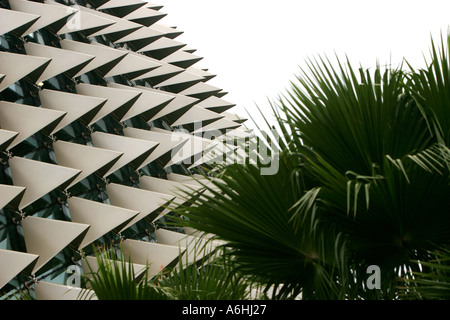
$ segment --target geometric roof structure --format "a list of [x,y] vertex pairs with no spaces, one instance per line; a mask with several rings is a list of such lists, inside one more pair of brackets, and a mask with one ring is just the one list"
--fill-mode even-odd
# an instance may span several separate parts
[[[211,166],[204,155],[207,151],[219,149],[227,141],[218,141],[221,137],[245,139],[248,134],[240,118],[226,111],[235,105],[222,99],[226,92],[208,83],[215,75],[196,65],[202,58],[176,38],[184,32],[164,24],[165,14],[158,11],[162,6],[139,0],[78,0],[5,0],[0,2],[0,158],[2,166],[0,180],[0,299],[7,299],[25,294],[39,300],[76,299],[82,288],[68,286],[69,267],[76,266],[86,271],[86,261],[95,261],[91,248],[120,243],[139,274],[147,262],[151,263],[148,276],[155,277],[164,268],[173,266],[185,249],[194,243],[195,237],[187,235],[190,230],[168,231],[165,221],[173,206],[191,203],[179,194],[183,191],[206,192],[199,179]],[[204,134],[216,131],[223,135],[209,136]],[[228,128],[235,128],[228,135]]]

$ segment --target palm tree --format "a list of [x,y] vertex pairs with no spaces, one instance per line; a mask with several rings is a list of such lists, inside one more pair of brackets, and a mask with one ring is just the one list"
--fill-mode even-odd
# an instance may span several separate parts
[[[348,61],[334,65],[326,57],[308,61],[308,69],[302,71],[287,93],[271,104],[277,119],[278,133],[282,138],[279,142],[279,171],[272,175],[260,175],[261,163],[231,164],[210,178],[213,187],[205,185],[209,193],[198,198],[196,205],[177,209],[184,218],[175,221],[214,235],[227,243],[228,253],[236,260],[236,269],[254,281],[269,287],[277,287],[275,298],[297,297],[300,293],[303,299],[400,299],[404,296],[397,279],[408,281],[423,267],[417,261],[423,263],[437,257],[431,253],[450,244],[449,150],[450,128],[450,66],[448,44],[439,49],[432,43],[431,61],[425,70],[417,70],[407,64],[398,68],[383,68],[378,65],[372,70],[356,69]],[[379,284],[374,287],[369,283],[370,270],[379,270]]]

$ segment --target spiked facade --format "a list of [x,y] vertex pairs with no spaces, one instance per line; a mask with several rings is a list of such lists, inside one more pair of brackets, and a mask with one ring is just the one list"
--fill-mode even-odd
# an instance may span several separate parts
[[[185,246],[192,242],[192,236],[184,237],[188,230],[168,230],[164,216],[172,213],[164,206],[169,203],[183,203],[177,192],[184,188],[202,188],[192,177],[198,177],[204,164],[222,152],[235,151],[235,145],[228,143],[228,138],[244,138],[249,135],[239,118],[226,111],[235,105],[223,99],[225,91],[205,83],[215,75],[193,65],[202,58],[174,39],[183,32],[158,23],[165,15],[159,11],[162,7],[139,0],[97,0],[57,1],[1,0],[0,5],[0,150],[1,154],[0,187],[0,297],[4,300],[25,291],[37,299],[75,299],[78,293],[77,288],[67,292],[68,269],[72,266],[86,267],[82,256],[90,256],[93,245],[123,243],[138,272],[142,272],[141,264],[151,263],[150,275],[171,264],[178,257],[180,240]],[[215,154],[204,156],[208,150],[215,150]]]

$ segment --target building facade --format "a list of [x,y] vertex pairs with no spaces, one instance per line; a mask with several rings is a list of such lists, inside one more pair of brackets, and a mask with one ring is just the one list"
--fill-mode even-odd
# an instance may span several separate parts
[[173,263],[179,255],[180,239],[192,237],[189,230],[169,228],[165,223],[166,216],[174,214],[165,206],[184,203],[189,200],[180,197],[180,189],[202,189],[198,182],[205,166],[212,168],[211,160],[236,151],[236,145],[228,142],[246,138],[250,135],[239,118],[228,110],[235,105],[224,99],[226,92],[207,83],[214,75],[194,65],[202,58],[176,39],[183,31],[162,24],[162,7],[139,0],[60,0],[54,1],[0,0],[0,299],[11,299],[25,293],[36,299],[75,299],[78,293],[75,288],[68,294],[65,286],[73,271],[85,268],[83,256],[90,258],[94,246],[123,244],[136,267],[151,262],[150,277]]

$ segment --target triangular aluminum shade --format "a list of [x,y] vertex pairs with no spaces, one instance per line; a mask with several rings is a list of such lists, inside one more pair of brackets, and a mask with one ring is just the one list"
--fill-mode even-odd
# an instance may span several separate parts
[[239,147],[231,145],[220,143],[218,145],[204,153],[201,158],[196,160],[193,164],[188,167],[189,170],[205,163],[222,163],[228,160],[228,156],[233,154]]
[[[158,59],[162,59],[173,53],[178,50],[186,46],[186,44],[176,41],[166,37],[162,37],[142,48],[137,51],[140,52],[150,53],[150,55]],[[145,10],[150,10],[148,9],[142,9]]]
[[241,139],[246,139],[250,138],[254,136],[252,133],[247,132],[241,128],[236,128],[238,129],[227,130],[227,132],[220,138],[224,140],[231,139],[238,139],[243,140]]
[[2,288],[17,275],[22,272],[29,274],[35,265],[38,259],[38,255],[32,254],[9,250],[0,249],[0,289]]
[[0,129],[0,151],[5,151],[19,133],[18,132],[2,129]]
[[55,32],[59,31],[67,22],[68,18],[73,14],[72,10],[65,6],[60,6],[31,1],[23,0],[10,0],[9,3],[12,9],[12,10],[24,12],[41,16],[27,31],[27,35],[28,34],[46,27],[49,27]]
[[139,179],[142,188],[150,191],[162,193],[170,195],[175,197],[172,203],[176,206],[184,204],[188,200],[184,199],[185,192],[189,193],[203,189],[197,185],[177,182],[178,181],[170,181],[165,179],[147,176],[141,176]]
[[193,98],[166,92],[141,86],[137,86],[135,87],[144,90],[148,90],[154,92],[169,95],[175,98],[168,104],[159,112],[149,120],[155,120],[165,116],[168,117],[169,122],[174,121],[185,113],[195,104],[198,102],[198,99]]
[[117,23],[115,20],[106,16],[101,17],[96,14],[92,14],[92,12],[86,12],[84,7],[70,7],[64,6],[66,10],[72,12],[73,15],[61,29],[56,33],[59,35],[76,32],[82,32],[89,36],[113,25]]
[[14,208],[18,208],[18,206],[21,200],[26,189],[25,187],[15,186],[0,184],[0,210],[4,208],[5,206],[9,205]]
[[200,128],[193,131],[194,134],[204,132],[210,132],[206,135],[214,136],[217,137],[223,134],[228,130],[236,129],[237,128],[241,127],[241,124],[237,123],[237,122],[222,118],[212,123],[206,125]]
[[124,253],[125,259],[130,260],[131,262],[143,265],[148,265],[148,273],[149,278],[152,278],[165,268],[174,266],[177,261],[180,254],[184,253],[185,249],[178,246],[173,246],[127,239],[123,242],[122,249]]
[[39,258],[32,272],[34,274],[62,250],[68,246],[76,248],[82,240],[89,228],[89,225],[51,219],[35,217],[30,216],[21,221],[25,242],[26,249],[28,253],[37,254]]
[[73,77],[91,61],[96,57],[94,56],[48,46],[29,42],[24,44],[27,54],[53,59],[52,61],[39,78],[38,81],[44,81],[62,73],[66,73],[69,77]]
[[84,248],[109,232],[112,231],[118,232],[132,219],[136,216],[139,212],[99,202],[76,197],[70,197],[67,201],[72,221],[77,223],[88,224],[90,227],[82,241],[79,245],[79,249]]
[[[131,268],[134,272],[134,276],[137,283],[142,276],[143,276],[146,269],[146,265],[137,264],[133,263],[131,264],[125,261],[111,260],[102,259],[103,263],[111,263],[109,264],[115,263],[120,274],[124,271],[122,269],[124,265],[125,271],[128,272]],[[81,262],[83,272],[86,278],[91,279],[93,278],[93,274],[97,273],[99,268],[97,258],[92,256],[88,256],[82,259]],[[114,266],[112,270],[116,270]]]
[[196,98],[203,100],[221,91],[222,89],[216,87],[205,83],[204,82],[200,82],[180,92],[180,94]]
[[0,101],[0,127],[12,131],[19,132],[19,133],[11,144],[9,148],[13,147],[37,132],[42,131],[45,133],[51,133],[66,114],[66,112],[52,110],[31,106],[8,102]]
[[80,173],[82,171],[61,166],[18,157],[14,157],[9,160],[12,178],[14,185],[26,187],[26,190],[20,204],[19,209],[24,208],[48,193],[57,188],[64,190]]
[[185,69],[190,67],[203,58],[184,51],[183,50],[179,50],[161,60],[163,61],[180,67],[185,68]]
[[121,230],[121,231],[125,230],[142,219],[146,218],[151,221],[153,221],[163,209],[162,207],[174,199],[174,197],[170,195],[160,193],[132,187],[112,183],[105,186],[111,205],[125,208],[139,212],[139,214],[135,217],[125,226]]
[[0,35],[2,35],[10,32],[14,34],[19,37],[23,35],[29,27],[39,19],[39,15],[25,13],[6,9],[0,8],[0,21],[3,21],[0,25]]
[[106,103],[107,99],[81,95],[82,94],[75,94],[52,90],[46,89],[39,91],[39,97],[43,108],[65,112],[66,114],[52,131],[52,133],[57,132],[66,126],[79,119],[84,125],[88,125],[94,117],[104,105]]
[[165,168],[175,164],[183,163],[187,165],[191,165],[201,158],[203,153],[217,145],[219,142],[212,140],[207,139],[200,136],[193,135],[180,132],[179,134],[185,134],[189,139],[177,152],[172,154],[172,158],[165,166]]
[[43,281],[38,281],[34,286],[35,295],[37,300],[44,301],[62,301],[66,300],[71,301],[78,300],[80,297],[82,295],[90,300],[98,300],[93,290],[86,289],[75,287],[59,284]]
[[154,69],[158,68],[161,64],[157,60],[129,51],[125,51],[129,53],[116,65],[107,73],[106,72],[105,77],[110,77],[120,75],[127,75],[128,78],[132,79],[144,74]]
[[184,72],[184,69],[164,62],[159,61],[162,65],[160,67],[146,73],[133,79],[134,80],[143,80],[148,79],[153,83],[151,84],[156,85],[181,73]]
[[154,30],[164,34],[164,36],[168,38],[173,39],[177,37],[182,34],[183,34],[183,31],[180,31],[174,28],[164,25],[163,24],[155,23],[150,28]]
[[163,92],[159,92],[139,89],[141,88],[134,87],[113,83],[108,83],[108,87],[116,88],[121,89],[131,90],[142,93],[138,99],[123,117],[121,120],[123,121],[134,117],[139,115],[146,121],[148,121],[160,111],[169,103],[176,97],[168,95]]
[[164,7],[162,6],[164,5],[155,4],[146,2],[148,3],[144,6],[147,8],[149,8],[155,10],[159,10]]
[[114,24],[93,33],[88,36],[93,37],[103,35],[107,35],[113,42],[143,27],[137,23],[98,11],[84,7],[79,8],[82,13],[90,14],[98,19],[103,19],[110,20],[114,22]]
[[94,123],[106,116],[111,115],[115,117],[119,122],[137,100],[142,93],[136,91],[113,88],[95,85],[90,85],[81,83],[76,85],[76,89],[79,94],[107,99],[106,103],[94,117],[91,121],[90,124]]
[[144,140],[131,138],[122,136],[100,132],[93,132],[91,136],[94,146],[106,149],[117,151],[123,153],[122,157],[115,163],[105,175],[105,177],[124,166],[129,165],[136,170],[148,157],[153,150],[157,147],[158,143]]
[[97,43],[88,44],[86,43],[64,39],[60,41],[60,46],[64,49],[95,56],[94,60],[93,60],[84,68],[78,72],[78,75],[83,74],[91,70],[96,70],[103,76],[106,74],[115,66],[127,55],[126,51],[114,49],[105,45]]
[[[176,181],[182,183],[186,183],[192,185],[196,185],[200,187],[204,187],[206,186],[216,191],[220,192],[220,189],[209,180],[209,178],[205,178],[204,176],[198,174],[190,175],[185,175],[173,173],[169,173],[171,174],[167,174],[167,179],[171,181]],[[208,190],[205,190],[205,194],[208,193]]]
[[198,129],[224,117],[224,116],[200,107],[195,105],[191,108],[184,114],[171,124],[171,126],[177,126],[181,125],[194,124]]
[[186,136],[177,135],[176,133],[168,131],[168,133],[163,133],[129,127],[123,129],[124,134],[128,137],[151,141],[160,143],[156,148],[144,162],[144,163],[148,163],[152,162],[169,153],[173,150],[181,146],[189,140]]
[[0,92],[16,82],[24,78],[28,78],[32,83],[36,83],[38,79],[50,63],[52,59],[20,54],[5,52],[0,52],[0,73],[5,75],[5,76],[0,84]]
[[199,76],[203,77],[205,80],[205,82],[217,76],[215,75],[210,73],[202,69],[194,67],[190,67],[186,69],[186,71]]
[[133,12],[146,4],[146,2],[145,1],[135,0],[110,0],[95,9],[100,10],[104,10],[111,11],[114,15],[122,18],[128,14]]
[[242,117],[236,114],[229,112],[222,112],[221,115],[224,115],[226,119],[240,124],[247,121],[248,119]]
[[68,187],[69,188],[90,175],[96,173],[101,177],[116,163],[123,153],[79,144],[62,141],[56,141],[53,146],[57,163],[60,165],[80,170],[81,172]]
[[123,37],[122,37],[114,42],[116,44],[121,44],[127,42],[133,46],[136,51],[146,46],[156,40],[165,35],[147,27],[142,26],[142,27]]
[[187,89],[205,80],[203,77],[184,71],[182,72],[154,86],[156,88],[166,88],[172,92],[177,93]]
[[215,96],[212,96],[208,98],[199,102],[197,105],[203,107],[212,111],[220,113],[225,111],[235,106],[235,104],[231,103],[220,98]]
[[154,232],[157,242],[161,244],[184,247],[188,249],[186,253],[188,256],[182,258],[184,263],[186,259],[189,264],[197,261],[201,259],[207,255],[213,252],[218,245],[221,244],[217,241],[213,241],[203,238],[163,229],[159,229]]
[[159,12],[156,10],[151,9],[144,6],[144,7],[139,8],[128,14],[124,16],[123,17],[123,18],[143,25],[148,27],[155,23],[167,15],[167,14]]

